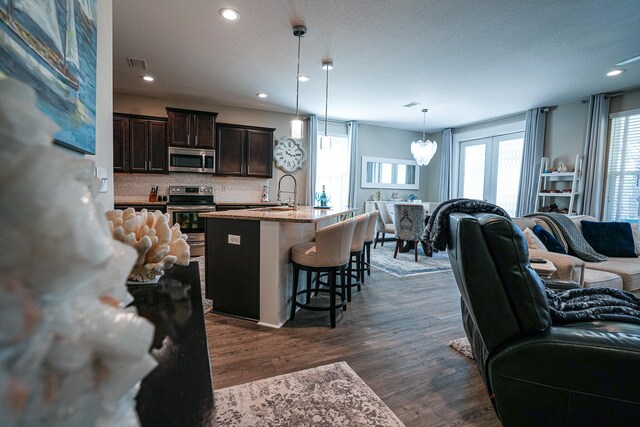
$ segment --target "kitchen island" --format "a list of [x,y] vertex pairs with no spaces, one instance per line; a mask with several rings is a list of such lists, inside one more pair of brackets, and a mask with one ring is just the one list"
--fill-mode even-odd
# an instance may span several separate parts
[[205,218],[206,297],[213,300],[213,312],[259,321],[260,325],[277,328],[281,327],[288,318],[292,292],[292,267],[290,259],[290,249],[294,244],[313,241],[316,230],[351,215],[357,209],[347,208],[320,209],[301,205],[297,211],[287,207],[276,207],[203,213],[199,215]]

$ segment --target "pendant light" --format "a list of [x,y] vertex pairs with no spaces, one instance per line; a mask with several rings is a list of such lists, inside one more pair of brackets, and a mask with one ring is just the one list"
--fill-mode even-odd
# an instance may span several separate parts
[[437,143],[434,141],[426,140],[426,114],[429,109],[422,109],[423,115],[423,135],[422,140],[411,142],[411,152],[416,161],[420,166],[427,166],[434,155],[437,149]]
[[325,103],[325,113],[324,130],[324,134],[321,138],[320,149],[330,148],[330,144],[331,140],[327,133],[328,113],[328,105],[329,75],[329,71],[333,69],[333,62],[330,60],[322,60],[322,67],[326,72],[326,80]]
[[307,30],[305,26],[301,25],[297,25],[293,27],[293,35],[298,38],[297,64],[296,83],[296,117],[291,122],[291,137],[294,139],[302,139],[303,131],[303,122],[299,116],[299,99],[300,55],[300,45],[301,37],[305,35]]

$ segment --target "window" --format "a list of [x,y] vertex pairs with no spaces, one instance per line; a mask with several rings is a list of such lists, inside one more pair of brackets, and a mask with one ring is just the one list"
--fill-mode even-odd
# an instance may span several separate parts
[[637,222],[640,214],[640,109],[610,115],[611,125],[605,195],[604,221],[618,221]]
[[512,123],[491,126],[477,130],[462,133],[454,134],[454,156],[458,158],[457,166],[454,170],[453,183],[459,197],[483,200],[493,203],[503,208],[511,215],[515,215],[519,190],[524,142],[524,121],[518,121]]
[[[318,140],[316,156],[316,184],[315,193],[319,196],[322,191],[324,185],[326,193],[329,198],[329,206],[348,206],[350,175],[350,145],[346,135],[343,137],[331,136],[329,144],[320,144],[322,135],[318,135]],[[315,203],[319,205],[318,199]]]

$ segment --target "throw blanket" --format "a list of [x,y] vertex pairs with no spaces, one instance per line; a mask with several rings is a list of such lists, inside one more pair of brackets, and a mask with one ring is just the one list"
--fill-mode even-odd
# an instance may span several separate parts
[[597,320],[606,320],[640,324],[640,299],[628,292],[610,288],[577,288],[564,291],[555,291],[545,287],[553,324],[563,324],[575,322]]
[[446,250],[447,242],[449,219],[450,212],[474,213],[481,212],[492,213],[506,217],[511,218],[505,210],[493,204],[479,200],[460,198],[446,201],[440,204],[434,211],[430,217],[423,236],[422,241],[434,249],[441,251]]
[[574,223],[565,215],[557,213],[533,213],[525,216],[541,219],[546,222],[556,238],[560,238],[558,233],[561,233],[570,248],[576,256],[585,261],[594,262],[603,261],[607,260],[607,257],[595,251],[584,238]]

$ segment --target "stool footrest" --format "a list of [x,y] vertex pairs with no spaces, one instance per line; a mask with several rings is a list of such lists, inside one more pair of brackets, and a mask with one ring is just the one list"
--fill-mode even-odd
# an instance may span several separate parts
[[[316,306],[299,302],[296,297],[294,300],[296,307],[300,307],[306,309],[314,311],[327,311],[331,310],[331,306]],[[297,292],[296,296],[301,295],[306,295],[312,292],[316,292],[316,290],[304,290]],[[346,305],[347,301],[346,300],[335,303],[335,308],[341,308]],[[330,294],[331,293],[330,289],[318,289],[317,292]],[[335,291],[335,296],[344,299],[342,292]]]

